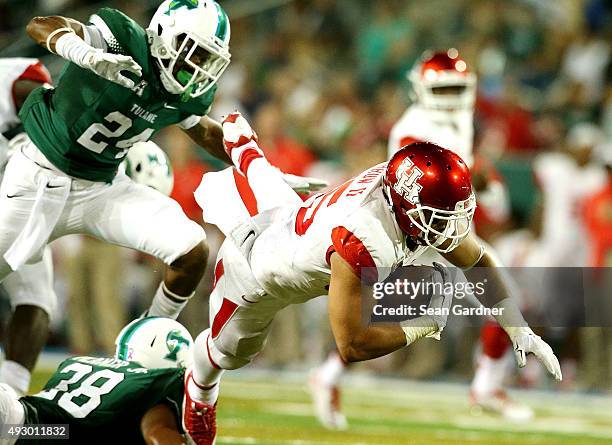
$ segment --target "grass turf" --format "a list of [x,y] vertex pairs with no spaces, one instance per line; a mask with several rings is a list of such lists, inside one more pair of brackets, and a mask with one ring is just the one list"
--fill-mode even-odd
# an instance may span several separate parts
[[[347,432],[332,432],[321,428],[313,416],[309,396],[301,377],[259,372],[226,377],[222,384],[218,413],[219,436],[217,445],[333,445],[340,444],[363,445],[445,445],[484,444],[587,445],[612,444],[612,398],[567,394],[535,392],[522,392],[514,394],[530,404],[536,410],[536,419],[530,423],[514,424],[489,414],[471,415],[467,402],[467,390],[465,386],[446,384],[363,379],[347,383],[343,401],[350,425]],[[39,389],[48,377],[49,373],[34,373],[33,389]]]

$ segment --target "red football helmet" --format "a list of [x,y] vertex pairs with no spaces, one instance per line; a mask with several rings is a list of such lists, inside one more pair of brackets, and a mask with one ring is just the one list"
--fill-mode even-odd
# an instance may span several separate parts
[[451,151],[431,143],[417,142],[402,148],[389,160],[383,183],[385,192],[400,229],[417,243],[431,247],[443,253],[453,250],[469,233],[476,206],[475,197],[472,187],[470,171],[462,159]]
[[456,49],[452,48],[446,51],[432,53],[428,52],[424,53],[421,60],[411,71],[408,77],[411,83],[418,102],[426,107],[436,109],[457,109],[473,107],[476,99],[476,75],[468,70],[467,63],[460,56]]

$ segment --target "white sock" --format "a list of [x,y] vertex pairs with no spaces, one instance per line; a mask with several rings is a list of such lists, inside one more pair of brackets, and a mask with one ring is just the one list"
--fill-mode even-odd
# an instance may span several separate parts
[[31,380],[31,372],[20,364],[14,361],[6,360],[0,366],[0,383],[5,383],[12,387],[20,396],[27,394]]
[[321,383],[325,386],[329,387],[338,386],[340,379],[344,373],[346,366],[344,362],[341,359],[337,352],[331,352],[327,359],[319,369],[318,374]]
[[212,404],[216,403],[219,392],[220,381],[224,370],[219,368],[212,361],[210,355],[210,329],[202,332],[196,339],[194,343],[194,363],[192,376],[188,382],[188,390],[191,398],[201,403]]
[[162,281],[155,294],[152,303],[147,314],[149,316],[159,316],[169,318],[176,319],[189,300],[192,298],[195,292],[188,296],[180,296],[167,289],[166,285]]
[[507,367],[506,364],[505,355],[498,359],[494,359],[485,355],[481,355],[478,360],[478,364],[471,387],[474,394],[478,396],[487,396],[491,395],[496,391],[502,388],[503,381],[505,377]]

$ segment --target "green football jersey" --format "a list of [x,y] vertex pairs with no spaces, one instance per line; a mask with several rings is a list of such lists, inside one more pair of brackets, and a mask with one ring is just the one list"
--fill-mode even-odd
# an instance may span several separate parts
[[147,141],[158,131],[168,126],[179,123],[193,115],[203,116],[209,113],[214,97],[216,86],[201,96],[183,101],[180,96],[168,93],[162,85],[154,60],[150,53],[145,30],[130,18],[117,10],[103,7],[96,14],[106,26],[99,27],[111,53],[129,55],[143,68],[141,78],[127,72],[122,73],[136,82],[131,90],[107,80],[70,62],[66,64],[54,89],[49,90],[40,88],[31,93],[22,108],[19,115],[26,131],[33,142],[52,164],[70,176],[94,181],[109,182],[113,179],[121,162],[132,145],[140,141]]
[[[175,368],[146,369],[136,363],[123,361],[111,358],[75,357],[62,362],[55,374],[49,379],[42,392],[20,399],[26,413],[25,425],[52,424],[69,424],[70,443],[89,444],[102,444],[119,443],[140,444],[144,443],[140,430],[140,421],[148,409],[159,404],[166,404],[175,414],[179,429],[181,424],[182,401],[184,392],[184,370]],[[39,442],[44,444],[54,443],[53,439]],[[58,439],[58,444],[67,442]],[[30,440],[22,443],[34,443]]]

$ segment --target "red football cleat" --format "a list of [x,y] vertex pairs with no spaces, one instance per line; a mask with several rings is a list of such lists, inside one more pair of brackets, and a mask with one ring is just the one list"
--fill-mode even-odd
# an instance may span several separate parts
[[186,375],[185,382],[185,386],[183,402],[183,429],[195,445],[214,445],[216,438],[216,404],[212,405],[197,402],[191,399],[188,390],[188,382],[192,375],[190,370]]

